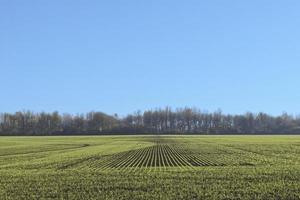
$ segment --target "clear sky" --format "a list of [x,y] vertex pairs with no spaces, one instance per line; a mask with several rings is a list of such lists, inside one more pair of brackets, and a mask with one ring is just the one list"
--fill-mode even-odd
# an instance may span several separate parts
[[243,113],[247,111],[257,112],[262,111],[277,115],[284,111],[300,114],[300,0],[282,0],[209,0],[205,1],[193,0],[182,1],[178,0],[156,0],[150,1],[126,0],[50,0],[46,1],[34,0],[0,0],[0,112],[14,112],[18,110],[51,111],[78,113],[96,110],[124,115],[139,109],[144,110],[168,105],[174,107],[194,106],[210,111],[220,108],[226,113]]

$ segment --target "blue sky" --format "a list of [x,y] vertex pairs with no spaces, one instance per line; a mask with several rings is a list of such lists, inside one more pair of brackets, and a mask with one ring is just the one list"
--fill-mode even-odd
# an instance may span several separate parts
[[174,107],[195,106],[205,110],[213,111],[220,108],[226,113],[243,113],[247,111],[257,112],[262,111],[277,115],[285,111],[296,114],[300,112],[300,3],[296,0],[255,0],[241,1],[235,0],[183,1],[171,0],[135,1],[57,0],[45,1],[1,0],[0,5],[0,83],[1,87],[0,98],[0,112],[13,112],[18,110],[51,111],[78,113],[96,110],[124,115],[139,109],[144,110],[168,105]]

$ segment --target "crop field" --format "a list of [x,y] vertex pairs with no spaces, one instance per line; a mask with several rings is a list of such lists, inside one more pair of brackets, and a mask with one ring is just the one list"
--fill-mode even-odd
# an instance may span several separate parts
[[0,137],[0,199],[138,199],[280,199],[300,199],[300,136],[54,136],[52,137]]

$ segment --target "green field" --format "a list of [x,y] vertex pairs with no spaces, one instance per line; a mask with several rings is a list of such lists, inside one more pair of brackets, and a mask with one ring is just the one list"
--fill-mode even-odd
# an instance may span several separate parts
[[300,199],[300,136],[81,136],[61,137],[0,137],[0,199],[139,199],[274,199]]

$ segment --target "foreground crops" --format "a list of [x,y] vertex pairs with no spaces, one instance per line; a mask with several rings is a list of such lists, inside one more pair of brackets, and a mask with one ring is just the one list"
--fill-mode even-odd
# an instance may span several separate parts
[[167,137],[147,136],[141,137],[126,136],[122,137],[0,137],[0,199],[154,199],[275,199],[300,199],[300,137],[294,136],[287,137],[281,136],[214,136],[210,137],[206,136]]

